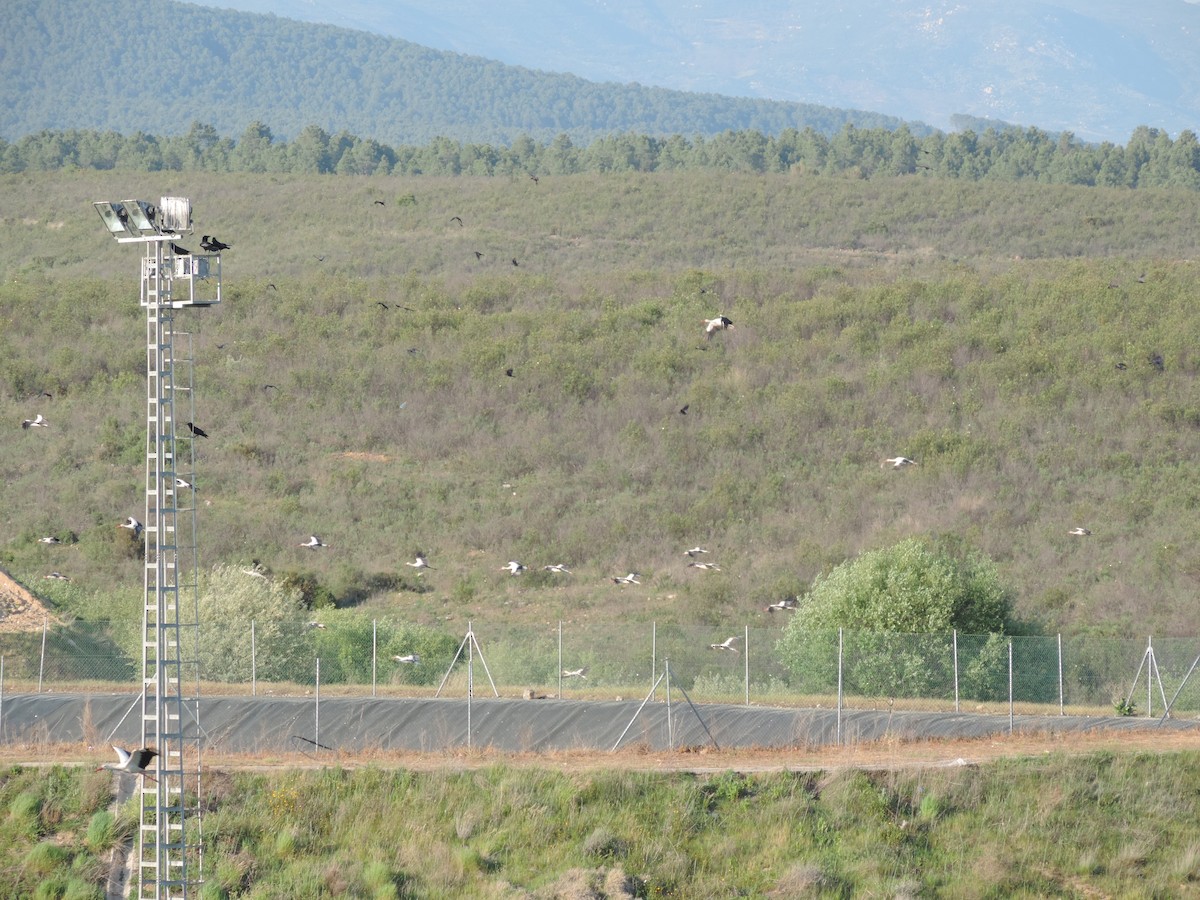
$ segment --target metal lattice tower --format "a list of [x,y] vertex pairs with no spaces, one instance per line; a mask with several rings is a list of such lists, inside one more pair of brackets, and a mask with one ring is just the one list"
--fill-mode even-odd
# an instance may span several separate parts
[[198,549],[196,519],[196,438],[190,434],[177,437],[178,423],[194,421],[193,364],[190,334],[175,331],[174,310],[220,303],[220,256],[183,254],[174,240],[191,229],[190,202],[183,198],[163,198],[159,209],[144,201],[95,204],[117,242],[139,242],[145,247],[141,267],[140,301],[146,312],[146,373],[145,507],[142,534],[144,553],[144,594],[142,630],[141,721],[142,746],[155,749],[153,777],[140,779],[137,898],[186,898],[203,881],[203,836],[200,816],[201,784],[201,731],[199,714],[198,615]]

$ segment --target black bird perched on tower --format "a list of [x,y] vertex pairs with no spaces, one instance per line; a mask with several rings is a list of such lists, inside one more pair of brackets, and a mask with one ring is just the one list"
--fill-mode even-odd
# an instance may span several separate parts
[[214,236],[204,235],[201,241],[201,248],[208,252],[219,252],[227,249],[231,249],[230,245],[223,243]]
[[193,436],[207,438],[208,436],[204,430],[198,426],[196,426],[191,422],[189,420],[186,424],[189,431]]

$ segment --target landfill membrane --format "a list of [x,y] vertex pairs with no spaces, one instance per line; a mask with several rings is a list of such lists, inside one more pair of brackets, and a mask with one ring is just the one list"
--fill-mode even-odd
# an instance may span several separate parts
[[[1181,718],[926,712],[898,710],[846,710],[653,701],[594,701],[551,699],[510,699],[211,696],[202,699],[197,722],[205,749],[221,753],[254,754],[315,751],[436,753],[465,748],[510,753],[542,753],[642,748],[653,751],[709,747],[716,749],[806,749],[864,744],[888,740],[967,740],[1004,735],[1065,735],[1088,732],[1127,732],[1200,733],[1200,720]],[[67,744],[137,746],[140,740],[138,694],[11,694],[0,700],[0,745]]]

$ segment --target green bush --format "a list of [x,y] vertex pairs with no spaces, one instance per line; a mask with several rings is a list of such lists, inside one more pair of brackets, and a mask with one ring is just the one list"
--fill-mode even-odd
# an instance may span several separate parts
[[[1003,633],[1011,610],[1011,595],[1000,583],[994,564],[975,553],[951,553],[951,549],[911,538],[885,550],[869,551],[817,578],[800,602],[800,612],[790,620],[778,645],[779,653],[805,690],[827,690],[836,687],[838,630],[842,628],[843,686],[846,690],[878,697],[953,696],[954,656],[952,633],[957,630],[971,634]],[[964,684],[994,700],[992,681],[998,647],[993,640],[971,656]]]

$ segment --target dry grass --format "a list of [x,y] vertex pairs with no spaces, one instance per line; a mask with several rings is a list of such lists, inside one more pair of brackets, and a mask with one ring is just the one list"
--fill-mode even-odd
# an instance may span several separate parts
[[[611,770],[710,773],[729,771],[760,773],[781,771],[826,772],[861,770],[882,771],[979,765],[998,760],[1036,757],[1049,754],[1075,756],[1105,752],[1167,754],[1200,750],[1200,731],[1158,732],[1150,729],[1111,731],[1099,729],[1084,732],[1004,735],[973,739],[897,739],[855,743],[842,747],[824,745],[789,748],[739,748],[719,750],[703,746],[664,752],[633,744],[616,751],[571,750],[533,753],[461,748],[441,752],[383,751],[313,753],[276,751],[245,753],[206,750],[202,761],[206,772],[262,771],[335,767],[350,769],[369,767],[423,771],[471,770],[500,765],[511,768],[563,771],[592,771]],[[90,765],[108,761],[112,751],[106,746],[46,742],[0,745],[0,763],[19,766]]]

